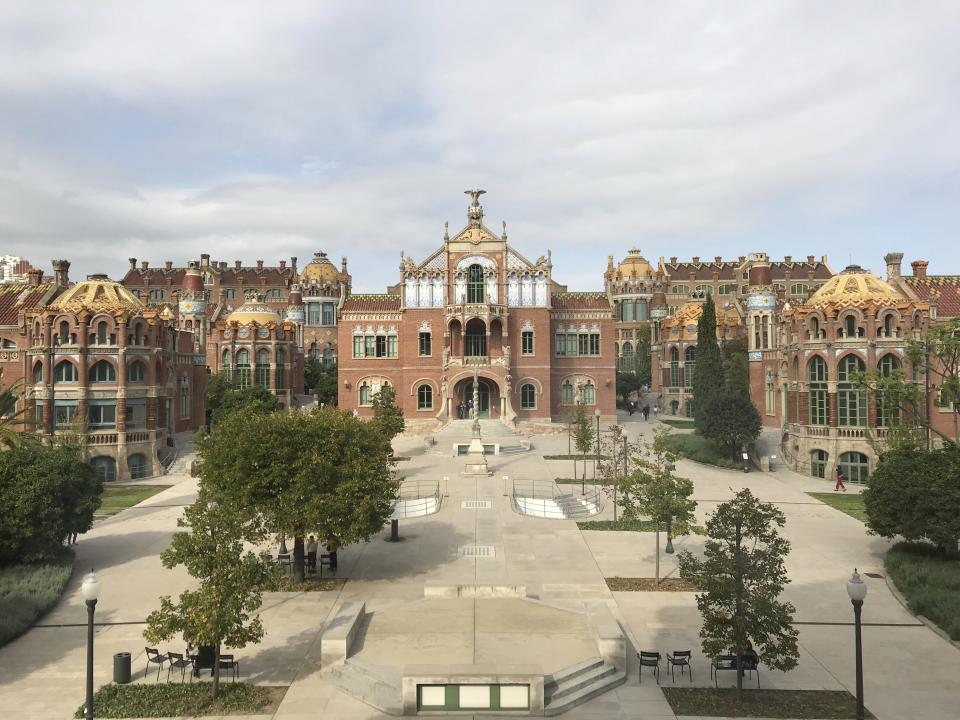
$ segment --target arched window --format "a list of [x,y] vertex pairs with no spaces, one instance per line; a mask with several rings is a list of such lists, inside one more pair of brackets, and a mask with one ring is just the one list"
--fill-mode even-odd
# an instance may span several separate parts
[[675,347],[671,347],[670,352],[670,387],[678,387],[680,383],[679,350]]
[[483,321],[477,318],[473,318],[467,322],[465,336],[465,355],[471,357],[481,357],[487,355],[487,341],[486,326]]
[[844,317],[844,336],[848,338],[855,337],[857,336],[856,318],[851,313]]
[[96,340],[96,344],[100,345],[104,345],[108,344],[109,337],[108,324],[104,321],[102,321],[97,324]]
[[90,463],[97,477],[104,481],[113,481],[117,479],[116,472],[116,463],[113,458],[106,456],[99,456],[92,459]]
[[815,356],[809,361],[807,371],[809,406],[809,424],[814,425],[828,425],[829,421],[828,410],[827,367],[826,363],[820,356]]
[[146,382],[146,374],[147,376],[146,366],[141,362],[135,361],[127,366],[127,381],[133,383],[139,383]]
[[76,366],[70,362],[65,360],[58,363],[57,364],[54,369],[54,383],[67,382],[77,382],[78,378],[78,374]]
[[639,322],[646,322],[648,319],[648,307],[647,300],[643,299],[636,300],[636,320]]
[[313,358],[319,358],[319,353],[318,348],[316,342],[311,342],[309,350],[309,356]]
[[101,360],[95,363],[90,369],[88,373],[88,378],[89,382],[97,383],[104,382],[116,382],[116,372],[114,367],[109,362]]
[[257,351],[255,374],[255,383],[263,387],[269,387],[270,359],[270,354],[267,349],[262,348]]
[[811,470],[811,476],[819,478],[825,478],[829,455],[825,450],[819,449],[811,450],[810,456]]
[[424,383],[418,387],[417,396],[417,406],[418,410],[431,410],[433,406],[432,395],[432,387],[428,384]]
[[811,339],[819,339],[820,335],[820,330],[819,319],[816,317],[812,317],[810,321],[811,335]]
[[883,331],[884,337],[890,338],[895,336],[895,332],[894,317],[892,313],[888,313],[884,318],[883,325]]
[[180,377],[179,390],[179,411],[181,420],[189,418],[191,413],[190,402],[190,383],[188,377],[185,375]]
[[228,349],[224,349],[222,356],[222,364],[221,364],[224,369],[229,369],[232,360],[231,351]]
[[536,409],[536,390],[533,384],[526,383],[521,388],[521,409]]
[[[882,391],[876,392],[877,426],[882,427],[898,424],[901,418],[901,409],[893,398],[886,400]],[[901,365],[899,359],[890,353],[882,357],[878,364],[878,372],[884,377],[888,378],[901,369]]]
[[695,346],[689,346],[685,349],[684,356],[684,383],[685,387],[692,387],[692,381],[695,369],[696,351]]
[[276,389],[280,390],[285,388],[286,366],[286,352],[281,348],[276,349],[276,362],[275,381]]
[[562,405],[573,405],[575,398],[574,388],[570,381],[568,380],[563,383],[561,390]]
[[624,300],[621,305],[622,315],[622,322],[634,322],[634,302],[631,300]]
[[365,380],[360,383],[359,390],[359,406],[370,406],[372,403],[372,389],[371,384]]
[[143,324],[137,321],[134,326],[132,338],[132,344],[139,346],[146,344],[146,335]]
[[582,403],[585,405],[595,405],[596,403],[595,387],[591,381],[589,381],[584,385],[582,387]]
[[59,325],[59,332],[58,334],[59,344],[70,344],[71,336],[69,330],[69,323],[66,321],[61,321]]
[[847,481],[861,484],[866,483],[869,477],[869,462],[867,456],[862,453],[856,452],[844,452],[839,457],[838,466]]
[[484,279],[482,267],[478,264],[473,264],[468,268],[467,299],[467,303],[484,303]]
[[131,479],[138,479],[146,477],[148,472],[147,465],[147,459],[145,455],[141,453],[135,453],[128,456],[127,461],[129,471]]
[[623,357],[633,357],[633,347],[631,342],[623,342]]
[[244,348],[236,350],[236,376],[235,380],[237,384],[237,388],[242,390],[250,387],[251,382],[251,372],[249,355],[249,351]]
[[43,363],[38,361],[33,368],[33,378],[34,384],[41,384],[43,381]]
[[865,371],[865,363],[857,356],[851,354],[843,357],[838,366],[838,426],[848,426],[861,427],[867,425],[867,398],[865,389],[855,384],[855,375]]

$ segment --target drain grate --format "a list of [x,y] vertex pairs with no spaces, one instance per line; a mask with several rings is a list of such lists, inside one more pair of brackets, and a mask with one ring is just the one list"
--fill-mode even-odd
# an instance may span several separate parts
[[468,558],[491,558],[495,557],[495,550],[494,546],[482,545],[468,545],[460,547],[460,556]]
[[877,579],[881,579],[884,577],[881,574],[872,572],[865,572],[867,573],[863,573],[868,577]]
[[462,509],[492,509],[491,501],[487,500],[466,500],[462,502]]

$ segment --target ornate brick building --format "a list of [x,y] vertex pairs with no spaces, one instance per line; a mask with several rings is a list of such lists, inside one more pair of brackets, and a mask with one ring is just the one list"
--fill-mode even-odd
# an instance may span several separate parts
[[652,266],[635,247],[618,265],[614,267],[614,256],[610,255],[604,277],[605,290],[612,307],[615,324],[614,350],[617,360],[617,370],[634,373],[637,369],[637,355],[643,342],[643,337],[649,332],[650,306],[653,296],[660,285]]
[[445,232],[442,246],[420,263],[401,254],[400,282],[383,295],[350,295],[343,304],[340,321],[339,406],[369,416],[372,397],[385,383],[393,386],[405,415],[410,421],[443,422],[458,417],[458,407],[471,398],[475,374],[478,382],[479,413],[509,423],[565,418],[577,402],[601,411],[605,422],[615,419],[615,369],[613,325],[610,303],[605,293],[571,293],[553,280],[550,253],[531,262],[507,243],[505,223],[499,236],[485,225],[479,197],[484,191],[467,191],[472,197],[465,227],[452,237]]

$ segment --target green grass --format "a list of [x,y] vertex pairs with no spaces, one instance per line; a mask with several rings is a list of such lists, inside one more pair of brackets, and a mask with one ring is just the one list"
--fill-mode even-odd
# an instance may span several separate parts
[[[806,690],[785,690],[746,688],[750,678],[745,678],[741,702],[737,701],[736,688],[684,687],[660,687],[675,714],[679,716],[722,717],[730,718],[747,717],[806,719],[819,719],[826,720],[856,718],[856,700],[848,691]],[[722,675],[730,675],[735,683],[735,673],[722,673],[721,682],[725,679]],[[867,709],[866,718],[875,718]]]
[[[195,717],[210,715],[267,713],[267,709],[278,705],[287,688],[258,686],[243,682],[229,682],[221,682],[219,697],[215,702],[212,698],[211,682],[107,685],[98,689],[94,696],[94,717],[101,718]],[[73,717],[83,718],[82,704]]]
[[808,495],[862,522],[866,523],[867,518],[863,498],[859,493],[829,493],[809,492]]
[[[542,459],[549,460],[562,460],[573,461],[571,460],[583,461],[584,459],[588,462],[597,458],[596,452],[589,453],[584,456],[577,454],[558,454],[544,455]],[[608,456],[601,455],[601,459],[609,459]]]
[[[584,481],[580,478],[555,478],[554,482],[559,485],[581,485]],[[591,485],[596,482],[599,484],[603,484],[603,478],[597,478],[596,481],[591,477],[591,473],[588,472],[588,476],[585,481],[586,485]]]
[[43,564],[6,566],[0,571],[0,647],[21,635],[58,602],[72,573],[73,563],[73,551],[64,548],[59,558]]
[[105,485],[103,494],[101,507],[97,510],[96,515],[100,517],[110,516],[139,503],[170,487],[169,485],[139,485],[117,486]]
[[667,435],[666,440],[668,448],[682,457],[702,463],[733,469],[742,469],[742,463],[734,460],[722,449],[711,440],[700,435],[690,434]]
[[608,531],[654,532],[656,529],[656,523],[651,520],[636,520],[626,521],[621,519],[616,521],[610,520],[578,521],[577,524],[580,529],[585,530]]
[[690,420],[667,418],[660,417],[660,422],[678,429],[694,429],[694,421]]
[[885,566],[889,577],[907,600],[910,610],[917,614],[923,615],[941,628],[954,640],[960,640],[960,553],[943,554],[930,544],[921,542],[899,542],[891,548],[886,557]]

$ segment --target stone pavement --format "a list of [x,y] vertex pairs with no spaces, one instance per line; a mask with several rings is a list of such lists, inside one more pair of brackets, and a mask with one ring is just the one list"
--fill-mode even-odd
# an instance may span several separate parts
[[[263,643],[240,651],[242,676],[256,682],[292,685],[274,718],[387,718],[335,689],[319,671],[319,633],[327,617],[345,599],[364,599],[370,612],[389,611],[423,597],[424,586],[468,584],[525,585],[531,595],[555,604],[578,609],[591,602],[608,602],[641,649],[691,649],[694,653],[694,685],[709,685],[709,664],[698,648],[699,616],[691,593],[609,593],[604,576],[653,576],[654,534],[582,531],[572,521],[529,518],[512,512],[502,478],[541,479],[571,476],[572,461],[543,461],[542,454],[566,453],[566,435],[533,437],[535,451],[490,458],[491,478],[460,477],[463,459],[449,457],[449,448],[424,449],[422,438],[398,439],[397,452],[412,458],[397,465],[405,477],[441,481],[444,495],[441,511],[431,517],[400,521],[401,543],[383,543],[383,534],[341,552],[341,575],[351,579],[339,593],[268,594],[262,612],[267,634]],[[92,564],[105,581],[96,619],[104,624],[97,629],[97,684],[110,681],[112,652],[133,651],[135,672],[143,673],[142,622],[161,594],[177,594],[190,580],[182,571],[167,571],[158,562],[184,505],[192,501],[197,486],[191,478],[167,476],[174,486],[140,505],[100,523],[77,545],[78,567],[62,602],[39,626],[0,651],[0,697],[5,707],[17,707],[24,718],[68,718],[83,699],[85,612],[78,590],[82,569]],[[780,470],[771,474],[730,472],[681,460],[678,471],[694,479],[700,520],[738,489],[747,485],[762,499],[777,503],[788,516],[784,533],[794,546],[788,561],[788,598],[796,604],[801,646],[800,667],[786,674],[763,669],[763,687],[853,689],[853,614],[843,586],[853,567],[882,574],[886,541],[867,535],[861,523],[810,498],[805,491],[833,489],[831,484]],[[867,706],[882,720],[955,718],[957,678],[960,674],[960,652],[917,621],[900,606],[881,580],[868,579],[869,591],[863,610]],[[638,687],[636,667],[631,664],[628,683],[565,714],[570,719],[674,718],[661,693],[648,678]],[[433,661],[433,651],[418,639],[418,625],[431,623],[430,615],[409,620],[413,627],[403,656]],[[580,651],[576,638],[564,639],[560,633],[543,646],[544,654],[562,657]],[[493,558],[462,558],[461,545],[492,545]],[[631,436],[652,430],[656,423],[622,417]],[[461,503],[469,499],[490,500],[490,510],[466,510]],[[702,547],[702,537],[676,538],[677,549]],[[661,574],[676,573],[674,558],[661,555]]]

